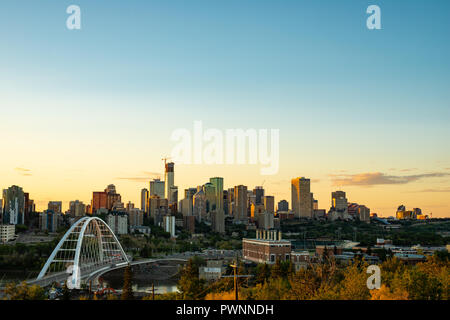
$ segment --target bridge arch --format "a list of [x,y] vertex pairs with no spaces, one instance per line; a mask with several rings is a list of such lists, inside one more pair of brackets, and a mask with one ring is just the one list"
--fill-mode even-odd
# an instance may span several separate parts
[[129,264],[129,260],[116,236],[109,226],[101,219],[97,217],[84,217],[75,222],[62,238],[44,265],[36,280],[49,279],[55,279],[55,281],[61,281],[65,279],[70,279],[68,285],[72,288],[80,288],[81,281],[87,278],[90,274],[99,270],[99,269],[122,265]]

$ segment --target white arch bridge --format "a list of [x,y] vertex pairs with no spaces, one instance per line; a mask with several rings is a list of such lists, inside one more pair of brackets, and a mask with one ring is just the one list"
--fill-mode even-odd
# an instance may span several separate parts
[[130,262],[120,243],[108,225],[101,219],[97,217],[84,217],[73,224],[60,241],[46,262],[36,279],[28,282],[30,284],[36,284],[42,286],[50,285],[55,282],[62,284],[66,282],[69,288],[79,289],[82,283],[92,281],[96,282],[101,275],[107,272],[124,267],[127,265],[135,265],[165,261],[171,261],[186,262],[187,258],[176,256],[156,259],[152,259]]
[[45,286],[54,282],[63,282],[67,280],[67,285],[71,288],[80,288],[81,283],[92,275],[102,269],[105,270],[124,266],[129,264],[129,260],[116,236],[110,228],[102,219],[95,217],[85,217],[75,222],[62,238],[50,256],[36,279],[30,283],[37,284]]

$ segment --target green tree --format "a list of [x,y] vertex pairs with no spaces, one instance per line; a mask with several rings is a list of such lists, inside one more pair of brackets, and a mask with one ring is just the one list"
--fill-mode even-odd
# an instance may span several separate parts
[[437,259],[438,260],[442,262],[448,262],[450,259],[450,252],[445,250],[441,251],[435,251],[434,255]]
[[295,268],[293,263],[289,260],[282,262],[282,268],[283,276],[286,280],[288,278],[295,273]]
[[429,275],[426,273],[421,271],[416,268],[414,268],[407,273],[408,280],[407,285],[407,289],[410,299],[417,300],[440,300],[442,296],[442,286],[437,277],[433,275]]
[[199,266],[201,265],[200,260],[191,258],[186,264],[181,271],[180,275],[180,279],[178,282],[178,288],[183,299],[188,300],[202,299],[205,295],[204,288],[204,280],[199,279]]
[[329,259],[328,249],[326,245],[325,244],[323,252],[322,259],[323,262],[327,263]]
[[280,300],[284,299],[286,294],[288,293],[289,289],[288,283],[281,278],[277,278],[275,279],[271,279],[263,284],[257,284],[253,291],[252,297],[256,300]]
[[278,278],[282,278],[284,275],[281,262],[280,259],[277,259],[275,263],[271,268],[271,278],[275,279]]
[[258,264],[256,268],[256,273],[255,282],[258,284],[262,284],[266,282],[269,278],[271,273],[270,268],[268,264],[264,263],[265,264]]

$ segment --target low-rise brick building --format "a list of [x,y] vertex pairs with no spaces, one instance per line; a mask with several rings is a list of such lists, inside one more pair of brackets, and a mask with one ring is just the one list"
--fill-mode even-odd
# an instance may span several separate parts
[[257,263],[261,263],[274,264],[277,260],[284,261],[290,260],[291,250],[291,241],[287,240],[282,240],[281,233],[273,230],[268,231],[264,230],[257,230],[256,239],[243,239],[243,259]]

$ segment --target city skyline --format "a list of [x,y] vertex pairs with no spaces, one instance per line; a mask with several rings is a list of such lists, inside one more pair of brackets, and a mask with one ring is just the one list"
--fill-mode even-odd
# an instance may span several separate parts
[[[133,192],[131,196],[123,191],[118,183],[108,183],[97,189],[84,192],[90,195],[86,198],[74,198],[72,197],[67,200],[53,197],[47,198],[50,200],[43,200],[38,198],[23,185],[12,184],[1,189],[6,189],[14,185],[21,187],[27,193],[34,202],[37,212],[43,211],[48,208],[49,203],[62,202],[63,213],[70,209],[70,202],[77,200],[81,201],[86,205],[91,205],[93,193],[101,193],[111,185],[115,186],[117,193],[121,195],[121,202],[125,205],[131,202],[136,207],[140,207],[142,198],[142,190],[149,189],[150,183],[159,180],[164,186],[162,188],[166,189],[165,180],[160,180],[161,175],[155,174],[153,178],[145,183],[139,184],[143,188],[137,187],[138,183],[134,181],[136,179],[130,178],[135,186],[137,195]],[[314,191],[314,185],[320,181],[303,176],[299,176],[289,180],[288,186],[289,190],[285,192],[286,196],[282,197],[270,191],[265,185],[266,180],[262,181],[265,196],[273,196],[275,200],[275,204],[285,199],[289,205],[289,210],[297,211],[293,207],[292,199],[293,195],[293,181],[304,178],[308,181],[311,199],[318,202],[318,208],[328,211],[332,206],[332,199],[333,193],[340,191],[349,192],[345,191],[349,189],[340,187],[332,188],[328,195],[328,199],[324,200],[317,196]],[[435,218],[449,217],[445,215],[440,216],[428,210],[428,208],[413,203],[399,202],[391,208],[387,208],[385,213],[380,210],[376,210],[363,198],[356,199],[350,194],[348,197],[349,203],[360,203],[370,208],[371,212],[383,217],[394,216],[399,206],[403,205],[407,208],[422,208],[424,214],[431,215]],[[203,181],[203,183],[194,184],[183,186],[179,189],[181,191],[178,197],[178,202],[184,198],[184,190],[208,184],[213,179],[221,179],[225,182],[228,180],[224,177],[212,176]],[[241,183],[228,185],[227,183],[223,183],[222,191],[239,186],[245,186],[250,192],[254,188],[258,188],[262,185],[250,185]],[[306,216],[312,217],[313,211],[312,202],[310,207],[311,213]],[[175,177],[179,180],[178,167],[177,167]],[[152,195],[148,192],[148,196]]]
[[156,177],[165,178],[161,158],[172,154],[171,133],[180,128],[192,129],[194,121],[202,121],[205,127],[223,130],[237,128],[280,129],[279,171],[276,175],[262,176],[259,165],[177,165],[176,185],[181,199],[183,189],[206,183],[210,177],[222,176],[226,187],[244,184],[250,188],[261,185],[278,200],[290,200],[290,182],[293,177],[311,178],[311,189],[321,208],[329,209],[332,191],[344,190],[351,202],[361,203],[383,216],[393,215],[400,204],[410,208],[419,207],[436,217],[450,217],[450,151],[448,147],[450,108],[450,68],[448,35],[450,2],[440,1],[376,1],[382,11],[382,30],[367,30],[367,1],[284,1],[282,6],[275,0],[210,2],[202,0],[190,2],[130,1],[105,5],[98,1],[78,0],[82,15],[82,30],[67,30],[67,5],[45,0],[36,5],[33,1],[4,2],[0,11],[0,36],[8,45],[0,53],[0,95],[2,150],[0,161],[0,189],[19,184],[36,202],[38,210],[43,210],[49,201],[63,201],[63,206],[77,199],[89,204],[93,191],[101,191],[109,184],[114,183],[125,200],[140,205],[140,189],[148,187],[148,181]]

